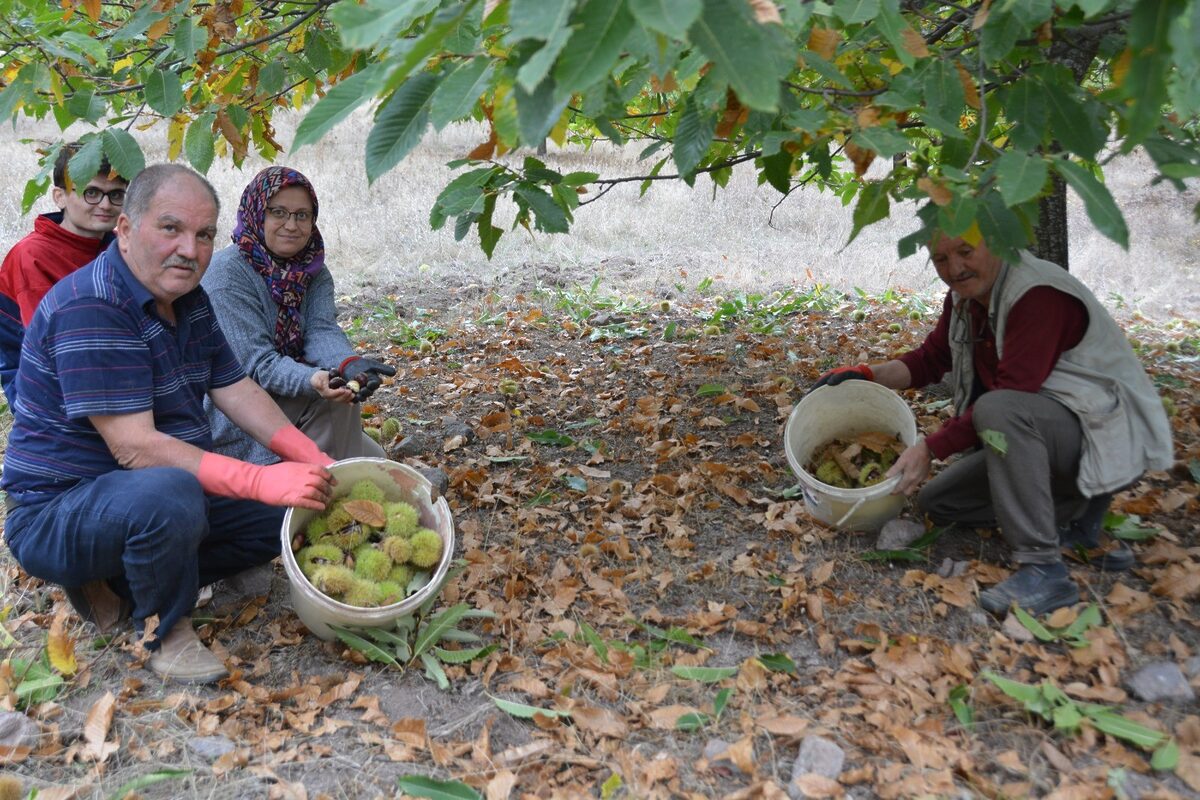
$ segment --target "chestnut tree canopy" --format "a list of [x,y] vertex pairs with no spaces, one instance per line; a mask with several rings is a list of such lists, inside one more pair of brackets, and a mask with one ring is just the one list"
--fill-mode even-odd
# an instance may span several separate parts
[[[1141,146],[1154,162],[1154,178],[1182,187],[1200,172],[1200,0],[987,0],[955,3],[894,0],[161,0],[0,0],[0,118],[52,116],[62,129],[80,120],[92,126],[69,165],[73,175],[93,175],[103,155],[122,175],[135,175],[145,160],[130,128],[161,128],[172,159],[183,159],[204,173],[217,157],[240,163],[252,149],[270,161],[317,141],[357,108],[369,103],[374,115],[363,153],[369,181],[397,166],[431,128],[470,118],[485,123],[485,138],[451,165],[459,170],[429,212],[434,229],[451,222],[458,237],[475,236],[489,257],[504,231],[496,223],[497,203],[515,203],[515,224],[550,233],[567,233],[579,208],[622,182],[709,181],[719,190],[739,163],[752,164],[760,180],[784,194],[809,183],[839,193],[853,213],[852,238],[903,200],[918,200],[922,229],[898,243],[901,256],[912,252],[933,230],[983,239],[1006,255],[1046,232],[1045,203],[1070,187],[1100,232],[1127,247],[1128,226],[1103,181],[1104,164]],[[641,145],[641,174],[560,173],[534,157],[504,157],[547,140],[585,145],[600,139]],[[24,187],[25,210],[45,191],[60,142],[38,143],[43,167]],[[292,142],[278,141],[271,118],[284,107],[305,113]]]

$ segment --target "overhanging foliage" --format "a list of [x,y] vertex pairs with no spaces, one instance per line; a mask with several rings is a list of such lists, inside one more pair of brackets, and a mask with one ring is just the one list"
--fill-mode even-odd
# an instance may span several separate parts
[[[278,108],[309,108],[290,149],[316,142],[361,105],[378,102],[365,149],[366,174],[373,181],[399,163],[428,131],[468,117],[488,123],[489,138],[452,165],[467,167],[442,193],[430,215],[435,229],[453,218],[459,239],[474,229],[489,256],[504,231],[493,223],[498,198],[516,203],[516,224],[548,232],[568,232],[576,209],[622,182],[707,178],[722,188],[738,163],[751,162],[760,178],[784,194],[805,183],[833,189],[854,205],[852,238],[903,200],[920,201],[923,230],[899,243],[901,256],[912,252],[935,226],[955,235],[982,236],[1003,253],[1030,243],[1039,200],[1058,177],[1080,196],[1093,223],[1109,238],[1127,247],[1128,227],[1103,182],[1103,162],[1141,145],[1155,162],[1158,179],[1175,183],[1200,175],[1200,47],[1200,0],[1002,0],[964,4],[895,0],[394,0],[280,2],[165,0],[132,6],[95,0],[64,0],[63,8],[37,0],[2,0],[0,117],[52,115],[62,128],[81,119],[97,127],[71,162],[74,174],[89,174],[103,154],[124,175],[138,171],[144,159],[128,129],[157,123],[165,129],[171,158],[184,158],[202,172],[220,155],[239,163],[252,148],[271,161],[286,150],[275,138],[270,118]],[[643,176],[561,175],[535,158],[502,159],[519,146],[536,146],[548,138],[558,143],[645,142]],[[43,169],[24,189],[26,210],[45,191],[58,143],[46,149]],[[887,172],[867,169],[879,159],[891,159]]]

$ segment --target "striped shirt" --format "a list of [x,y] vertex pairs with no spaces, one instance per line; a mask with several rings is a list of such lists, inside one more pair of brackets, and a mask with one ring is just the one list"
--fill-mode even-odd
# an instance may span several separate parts
[[209,390],[238,383],[245,375],[219,327],[205,292],[199,287],[173,303],[178,324],[172,327],[155,313],[153,295],[132,275],[115,242],[94,261],[56,284],[40,305],[24,337],[18,377],[21,388],[13,410],[14,422],[4,459],[2,487],[19,503],[42,502],[80,482],[121,468],[87,417],[153,412],[156,430],[204,449],[211,449],[211,432],[202,401]]

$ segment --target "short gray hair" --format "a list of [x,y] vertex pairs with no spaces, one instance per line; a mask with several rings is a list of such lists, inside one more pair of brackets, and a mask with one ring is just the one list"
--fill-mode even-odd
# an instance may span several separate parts
[[148,209],[157,193],[165,184],[181,178],[188,177],[200,183],[208,192],[218,213],[220,209],[219,197],[211,184],[205,177],[188,167],[173,163],[162,163],[149,166],[139,172],[129,185],[122,211],[136,227],[141,217]]

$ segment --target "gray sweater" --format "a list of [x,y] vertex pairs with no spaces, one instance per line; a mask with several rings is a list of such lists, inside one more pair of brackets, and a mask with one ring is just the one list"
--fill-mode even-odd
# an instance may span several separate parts
[[[305,348],[302,362],[283,355],[275,349],[274,338],[278,307],[271,297],[265,281],[244,258],[234,243],[215,254],[201,284],[210,297],[221,328],[247,374],[271,395],[277,397],[318,397],[309,380],[316,370],[336,366],[355,351],[337,323],[333,280],[328,268],[322,268],[314,278],[300,305]],[[221,454],[259,464],[269,464],[280,460],[271,451],[251,438],[206,400],[206,407],[213,430],[214,450]]]

